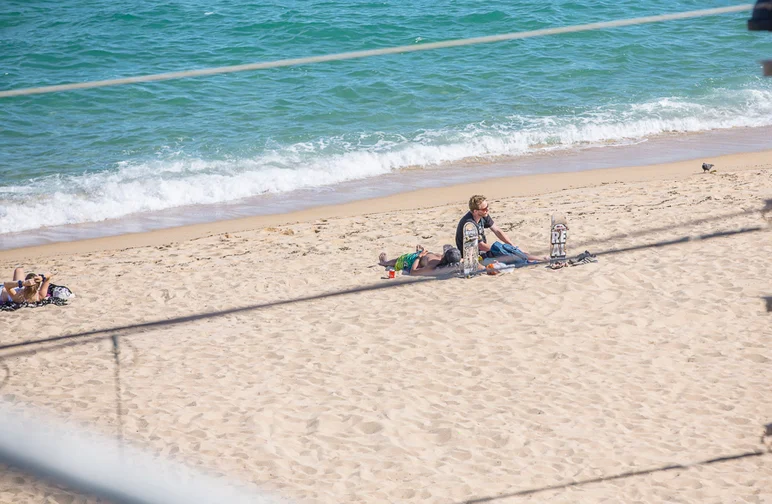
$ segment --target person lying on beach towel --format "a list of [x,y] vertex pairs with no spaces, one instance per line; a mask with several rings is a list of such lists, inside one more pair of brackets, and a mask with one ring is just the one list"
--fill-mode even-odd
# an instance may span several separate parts
[[50,274],[40,274],[30,273],[25,276],[23,268],[17,268],[14,272],[14,280],[0,284],[0,311],[13,311],[25,307],[38,307],[53,304],[59,306],[66,305],[68,299],[76,296],[66,287],[52,284],[50,280],[54,276]]
[[427,251],[418,245],[416,252],[412,253],[403,254],[392,260],[388,260],[385,252],[382,252],[379,257],[379,265],[401,271],[406,275],[423,275],[437,273],[439,269],[449,267],[457,263],[461,260],[461,252],[456,248],[450,246],[446,246],[442,255]]
[[0,291],[0,304],[17,303],[37,303],[44,300],[48,297],[48,289],[52,275],[38,275],[34,273],[28,273],[25,278],[23,268],[16,268],[13,277],[13,281],[4,282]]

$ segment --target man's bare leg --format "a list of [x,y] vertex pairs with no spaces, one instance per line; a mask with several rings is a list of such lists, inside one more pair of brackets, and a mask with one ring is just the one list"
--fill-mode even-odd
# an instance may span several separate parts
[[396,265],[397,259],[387,260],[387,256],[385,252],[382,252],[379,256],[379,262],[378,264],[385,267],[393,267]]

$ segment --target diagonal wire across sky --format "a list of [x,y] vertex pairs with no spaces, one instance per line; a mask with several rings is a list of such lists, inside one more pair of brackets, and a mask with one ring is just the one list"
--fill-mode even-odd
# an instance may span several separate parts
[[691,11],[569,26],[451,40],[430,43],[398,46],[385,48],[279,60],[165,73],[121,78],[0,91],[0,98],[76,90],[196,77],[310,64],[431,50],[507,41],[545,36],[621,27],[660,22],[695,18],[753,10],[753,4],[743,4],[734,6]]

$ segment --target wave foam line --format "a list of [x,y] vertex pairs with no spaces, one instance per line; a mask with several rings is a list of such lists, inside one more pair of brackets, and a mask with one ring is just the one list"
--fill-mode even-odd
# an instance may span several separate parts
[[58,175],[35,180],[30,184],[0,188],[0,234],[37,229],[41,227],[94,222],[191,205],[221,204],[255,196],[331,186],[349,181],[371,178],[409,167],[438,167],[467,159],[488,159],[519,156],[530,153],[635,143],[659,134],[673,132],[692,132],[740,127],[772,126],[772,91],[749,90],[745,92],[732,92],[732,97],[722,100],[730,106],[719,109],[671,98],[630,106],[621,111],[606,108],[571,117],[512,117],[507,124],[490,126],[470,125],[458,130],[424,131],[411,137],[372,133],[368,147],[362,148],[359,135],[353,140],[334,138],[319,142],[296,144],[252,158],[218,161],[191,158],[158,160],[149,162],[127,161],[118,164],[115,170],[71,176]]

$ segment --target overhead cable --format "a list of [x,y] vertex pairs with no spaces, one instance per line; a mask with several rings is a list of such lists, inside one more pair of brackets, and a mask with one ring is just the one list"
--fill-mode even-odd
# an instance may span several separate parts
[[587,24],[477,37],[403,46],[279,60],[268,62],[260,62],[238,65],[209,68],[103,80],[0,91],[0,98],[76,90],[196,77],[310,64],[430,50],[490,43],[545,36],[623,27],[644,24],[709,16],[753,10],[753,4],[743,4],[735,6],[691,11]]

